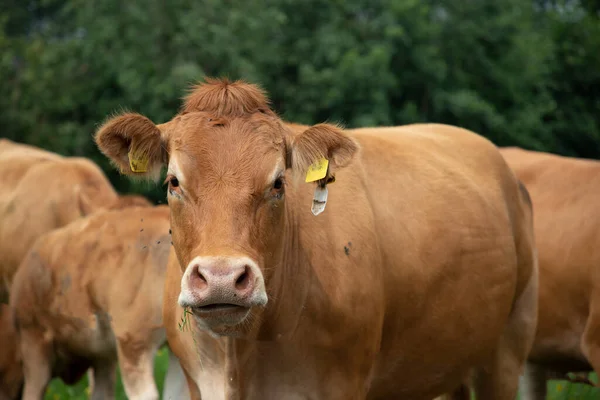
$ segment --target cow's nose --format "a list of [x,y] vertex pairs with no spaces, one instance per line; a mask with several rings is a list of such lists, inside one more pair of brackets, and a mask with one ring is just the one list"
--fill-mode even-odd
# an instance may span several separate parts
[[190,289],[196,293],[204,302],[234,302],[234,300],[242,301],[248,298],[253,292],[256,280],[256,274],[251,266],[243,260],[239,260],[225,259],[226,260],[212,261],[208,260],[199,262],[194,265],[190,275]]

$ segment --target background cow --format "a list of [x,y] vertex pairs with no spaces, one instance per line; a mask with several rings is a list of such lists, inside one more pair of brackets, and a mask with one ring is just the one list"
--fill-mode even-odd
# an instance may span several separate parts
[[169,209],[164,206],[152,207],[134,207],[123,210],[99,212],[42,236],[28,253],[14,278],[10,302],[13,307],[25,372],[24,400],[40,399],[50,378],[58,375],[68,384],[76,383],[90,366],[94,368],[94,382],[93,399],[109,399],[114,397],[114,384],[117,356],[126,392],[130,399],[158,399],[153,374],[154,355],[159,346],[165,342],[165,334],[162,322],[162,295],[166,264],[170,246],[169,225]]
[[71,158],[65,157],[30,146],[18,144],[5,139],[0,141],[0,223],[0,302],[7,302],[12,277],[29,248],[40,235],[101,209],[118,208],[134,204],[150,204],[147,200],[138,196],[131,195],[121,199],[99,167],[88,159],[75,157]]
[[538,328],[528,365],[526,384],[527,399],[546,399],[547,379],[565,379],[568,371],[591,371],[600,372],[600,224],[596,216],[600,201],[600,161],[579,159],[514,148],[502,148],[501,153],[522,182],[528,187],[534,207],[534,221],[536,241],[539,253],[540,276]]
[[[454,389],[473,371],[479,398],[512,400],[516,395],[519,376],[533,340],[537,310],[537,275],[530,206],[525,192],[491,142],[462,128],[431,124],[349,133],[329,124],[314,125],[301,132],[287,128],[269,107],[262,90],[243,82],[210,80],[190,93],[178,116],[159,126],[139,114],[125,113],[108,120],[97,132],[98,147],[125,173],[136,175],[127,168],[131,162],[139,166],[138,176],[159,177],[162,165],[168,165],[167,179],[174,247],[169,262],[163,311],[169,343],[182,362],[193,398],[264,398],[383,399],[397,397],[425,400]],[[313,169],[315,184],[302,182],[309,166],[325,156],[329,163]]]

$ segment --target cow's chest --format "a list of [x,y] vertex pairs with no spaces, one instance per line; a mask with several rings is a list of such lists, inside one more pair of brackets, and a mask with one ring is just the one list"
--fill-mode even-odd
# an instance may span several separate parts
[[340,365],[337,354],[322,348],[317,349],[304,346],[299,343],[285,343],[264,342],[255,344],[249,353],[229,357],[214,359],[204,358],[203,366],[197,365],[194,374],[196,383],[201,392],[202,399],[244,400],[265,399],[326,399],[330,400],[356,398],[357,394],[366,393],[365,378],[353,368],[345,368],[346,362]]

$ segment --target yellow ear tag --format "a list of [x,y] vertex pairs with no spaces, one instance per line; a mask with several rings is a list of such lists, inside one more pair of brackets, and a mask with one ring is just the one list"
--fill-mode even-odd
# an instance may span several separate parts
[[146,172],[149,159],[147,156],[143,155],[138,156],[136,155],[132,155],[132,154],[131,150],[128,154],[129,159],[130,167],[133,172],[140,173]]
[[323,158],[312,164],[308,169],[305,182],[313,182],[322,179],[326,176],[329,162],[326,158]]

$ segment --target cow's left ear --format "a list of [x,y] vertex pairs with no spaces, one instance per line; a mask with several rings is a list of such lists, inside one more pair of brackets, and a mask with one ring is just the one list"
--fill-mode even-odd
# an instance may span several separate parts
[[359,149],[358,143],[344,132],[340,127],[334,125],[322,123],[312,126],[292,139],[291,148],[291,166],[294,173],[305,174],[311,165],[317,163],[324,158],[328,160],[329,172],[345,167],[353,160]]
[[157,125],[145,116],[135,113],[124,113],[108,120],[98,129],[95,135],[95,141],[99,149],[120,169],[121,173],[135,177],[149,178],[155,180],[159,180],[162,166],[168,162],[167,145],[168,139],[167,124]]

